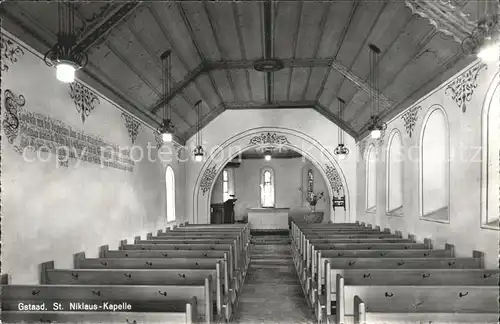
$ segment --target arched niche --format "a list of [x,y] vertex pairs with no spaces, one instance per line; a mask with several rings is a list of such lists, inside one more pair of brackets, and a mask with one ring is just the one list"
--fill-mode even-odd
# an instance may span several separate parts
[[449,213],[450,167],[449,159],[450,155],[450,138],[448,116],[442,106],[438,105],[433,105],[428,110],[423,120],[419,141],[420,152],[419,165],[419,194],[420,218],[422,219],[444,223],[450,223]]
[[386,213],[393,215],[402,215],[403,199],[404,199],[403,195],[404,163],[404,156],[402,136],[398,129],[395,129],[390,133],[387,145],[386,158]]
[[500,229],[499,223],[500,211],[500,144],[498,139],[500,138],[500,73],[497,73],[493,79],[489,87],[483,104],[482,119],[482,152],[481,203],[481,227],[489,229]]
[[206,158],[195,183],[193,194],[193,223],[209,223],[210,207],[210,202],[214,181],[227,163],[246,150],[267,146],[265,147],[288,148],[299,153],[311,162],[319,171],[327,184],[329,197],[345,196],[346,205],[345,210],[337,207],[335,213],[330,203],[330,221],[335,222],[351,222],[350,212],[352,204],[345,176],[332,153],[317,141],[306,134],[295,130],[277,127],[263,127],[249,130],[236,134],[223,143]]

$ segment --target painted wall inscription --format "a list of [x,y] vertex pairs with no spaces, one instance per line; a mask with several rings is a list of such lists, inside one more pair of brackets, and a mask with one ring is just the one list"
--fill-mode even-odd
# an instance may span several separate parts
[[122,148],[115,144],[103,141],[102,139],[93,135],[84,133],[82,130],[76,129],[60,121],[38,113],[29,112],[22,108],[18,111],[19,127],[19,142],[17,147],[21,154],[25,149],[38,150],[51,153],[56,154],[59,160],[59,165],[64,166],[68,166],[68,159],[77,159],[82,161],[101,165],[102,166],[133,172],[135,163],[130,157],[130,150]]

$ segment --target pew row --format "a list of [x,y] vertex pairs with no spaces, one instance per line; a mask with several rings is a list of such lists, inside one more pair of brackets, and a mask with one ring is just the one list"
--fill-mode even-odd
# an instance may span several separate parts
[[[59,312],[74,323],[78,321],[72,317],[72,312],[77,311],[95,312],[97,314],[91,316],[99,317],[98,312],[115,314],[119,314],[123,311],[127,313],[121,315],[121,319],[130,317],[135,313],[160,313],[155,317],[160,318],[171,324],[176,321],[185,322],[200,322],[209,323],[213,322],[212,312],[211,277],[205,279],[205,285],[176,286],[146,285],[137,286],[131,285],[13,285],[3,285],[2,290],[2,318],[4,323],[8,318],[26,321],[27,317],[35,317],[39,322],[40,316],[51,317],[51,312]],[[192,316],[196,311],[196,317],[188,319],[188,315]],[[194,306],[191,311],[187,305]]]

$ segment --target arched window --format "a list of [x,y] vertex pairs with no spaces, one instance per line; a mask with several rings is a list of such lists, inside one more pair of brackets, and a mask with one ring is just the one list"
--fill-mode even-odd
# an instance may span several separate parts
[[311,199],[313,194],[314,194],[314,178],[313,171],[310,169],[309,168],[307,175],[307,196],[310,200]]
[[482,126],[482,147],[482,193],[485,198],[482,202],[482,210],[481,223],[483,228],[498,229],[500,228],[499,220],[500,216],[500,140],[500,109],[498,104],[500,101],[500,74],[497,74],[493,80],[486,96],[485,105],[483,109]]
[[264,168],[261,173],[261,185],[260,183],[261,191],[261,207],[275,207],[275,203],[274,180],[274,171],[270,168]]
[[223,170],[223,175],[222,179],[223,183],[223,201],[226,202],[229,198],[230,200],[229,185],[229,174],[227,169]]
[[449,200],[449,164],[448,160],[449,156],[449,141],[448,124],[446,116],[443,110],[439,108],[435,108],[429,112],[426,119],[424,119],[420,142],[420,178],[420,213],[421,217],[437,221],[448,222],[449,220],[448,210]]
[[366,166],[366,208],[367,212],[372,212],[376,211],[376,166],[377,160],[375,147],[372,144],[368,149],[367,155]]
[[402,215],[403,197],[403,176],[404,155],[402,141],[399,131],[394,130],[389,138],[388,145],[386,163],[386,211],[392,215]]
[[170,166],[167,166],[166,171],[166,206],[167,222],[175,221],[176,217],[175,216],[175,178],[173,170]]

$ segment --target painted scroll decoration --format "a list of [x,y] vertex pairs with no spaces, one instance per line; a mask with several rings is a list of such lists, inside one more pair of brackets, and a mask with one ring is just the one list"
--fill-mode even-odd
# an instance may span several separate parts
[[211,188],[216,176],[216,164],[212,166],[207,168],[205,171],[201,180],[200,187],[201,190],[203,195],[210,191]]
[[410,108],[402,114],[401,118],[402,118],[404,125],[404,126],[409,137],[411,138],[417,122],[419,115],[419,111],[421,110],[421,106],[415,106]]
[[451,93],[451,99],[455,101],[458,107],[462,109],[462,112],[465,112],[467,107],[467,102],[471,101],[473,94],[478,85],[478,77],[479,73],[483,68],[487,68],[487,65],[483,63],[480,63],[469,69],[460,75],[447,86],[445,90],[445,94]]
[[[4,91],[5,111],[4,118],[2,122],[2,127],[9,143],[13,145],[19,133],[19,128],[20,124],[18,116],[20,111],[25,105],[26,101],[23,95],[18,95],[14,94],[11,90],[8,89]],[[15,147],[16,151],[19,151],[19,147],[16,145]]]
[[16,95],[10,90],[5,90],[4,97],[6,109],[2,127],[9,142],[20,155],[27,151],[39,151],[54,154],[57,158],[57,165],[67,167],[72,159],[97,164],[101,166],[132,172],[134,171],[135,162],[130,157],[130,151],[113,143],[107,142],[96,136],[87,133],[68,125],[61,121],[38,113],[27,111],[25,107],[26,99],[21,95]]
[[258,136],[252,137],[250,140],[250,144],[255,145],[268,145],[266,144],[279,145],[290,144],[290,143],[286,137],[286,136],[282,135],[278,135],[275,133],[266,132],[268,133],[263,133]]
[[133,145],[134,145],[138,135],[140,129],[141,123],[131,116],[125,113],[122,113],[122,117],[123,117],[125,121],[125,125],[128,131],[129,136]]
[[90,114],[94,109],[96,105],[100,103],[98,96],[89,88],[83,84],[77,81],[75,81],[69,85],[70,89],[69,92],[71,97],[74,101],[77,112],[81,115],[82,122],[85,122],[85,120]]
[[6,37],[2,33],[0,43],[1,55],[2,61],[1,59],[0,71],[4,72],[8,71],[11,65],[15,64],[18,60],[18,56],[24,55],[23,49],[16,43],[12,40]]
[[157,149],[161,149],[163,145],[163,141],[161,136],[157,131],[153,131],[153,136],[155,137],[156,145]]
[[330,185],[334,192],[338,193],[339,194],[343,191],[343,187],[341,179],[339,174],[335,167],[328,165],[326,167],[326,172],[325,172]]

